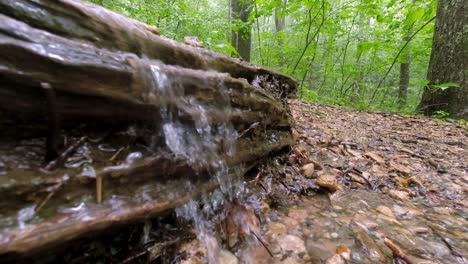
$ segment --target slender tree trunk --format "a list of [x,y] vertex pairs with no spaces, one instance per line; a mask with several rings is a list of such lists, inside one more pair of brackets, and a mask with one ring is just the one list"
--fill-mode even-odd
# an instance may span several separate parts
[[[468,2],[465,0],[440,0],[438,6],[437,17],[435,27],[432,52],[428,72],[428,76],[429,84],[425,87],[419,109],[427,115],[431,115],[436,111],[444,111],[449,113],[452,117],[468,119],[468,83],[467,79],[468,73]],[[451,87],[447,89],[440,89],[436,86],[448,82],[458,84],[460,87]]]
[[232,31],[231,45],[235,48],[242,59],[248,62],[250,61],[251,47],[252,42],[251,25],[248,20],[250,15],[251,11],[253,5],[251,0],[231,0],[231,15],[234,20],[241,22],[242,26],[236,26]]
[[410,64],[409,59],[408,57],[406,62],[400,64],[400,78],[398,96],[398,102],[400,107],[404,107],[406,105],[407,101],[407,93],[409,85],[410,75]]
[[[285,27],[285,22],[286,22],[284,14],[281,14],[285,11],[288,1],[289,0],[283,0],[283,6],[281,7],[277,7],[275,10],[275,25],[276,31],[277,33],[282,31]],[[281,13],[280,11],[281,9]]]

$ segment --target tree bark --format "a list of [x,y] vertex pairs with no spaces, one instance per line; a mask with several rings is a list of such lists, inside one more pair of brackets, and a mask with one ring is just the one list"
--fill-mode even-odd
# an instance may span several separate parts
[[285,28],[286,22],[286,18],[283,13],[284,13],[288,2],[288,0],[283,0],[282,6],[276,7],[275,10],[275,25],[276,31],[277,33],[281,31]]
[[400,107],[404,107],[406,105],[407,101],[407,93],[409,84],[410,76],[410,63],[408,60],[407,62],[401,63],[400,66],[400,78],[398,94],[398,102]]
[[231,13],[233,21],[236,21],[235,29],[232,30],[231,44],[237,51],[240,57],[245,61],[249,62],[250,60],[252,37],[251,31],[252,27],[249,21],[249,18],[253,4],[252,4],[251,0],[231,0]]
[[[468,2],[463,0],[440,0],[438,6],[437,15],[433,40],[433,46],[427,75],[429,83],[424,89],[423,95],[418,109],[427,115],[431,115],[437,111],[443,111],[449,113],[451,117],[468,119],[468,17]],[[445,83],[456,83],[460,87],[451,87],[447,89],[441,89],[436,86]]]
[[[42,1],[6,0],[0,2],[0,176],[0,206],[3,210],[0,216],[0,257],[31,253],[115,226],[140,220],[167,211],[218,187],[220,183],[211,175],[221,159],[228,169],[224,178],[237,171],[244,172],[269,155],[293,144],[292,123],[285,101],[295,93],[296,83],[287,76],[200,48],[195,48],[171,41],[155,34],[155,30],[144,24],[124,17],[92,4],[73,0],[46,0]],[[41,162],[46,153],[46,145],[59,148],[57,133],[61,134],[68,142],[57,159],[45,166]],[[34,219],[31,223],[24,224],[18,216],[25,214]],[[88,199],[95,195],[102,198],[102,204],[96,204]],[[177,132],[181,134],[177,144],[169,144]],[[77,205],[86,207],[85,211],[73,211]],[[174,133],[165,133],[168,124]],[[55,140],[44,144],[46,136]],[[186,152],[176,149],[185,145]],[[33,208],[34,214],[26,214]]]

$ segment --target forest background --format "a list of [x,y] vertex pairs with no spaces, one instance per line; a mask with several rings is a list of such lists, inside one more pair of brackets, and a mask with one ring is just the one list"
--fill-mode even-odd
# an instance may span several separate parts
[[[406,113],[416,113],[424,88],[429,83],[426,79],[432,46],[437,1],[393,0],[258,0],[254,1],[236,0],[93,0],[91,1],[125,15],[158,27],[164,36],[182,42],[185,36],[196,36],[205,47],[232,56],[241,57],[245,60],[292,75],[300,84],[298,97],[305,100],[350,107],[358,109]],[[441,89],[450,88],[451,84],[441,84]]]

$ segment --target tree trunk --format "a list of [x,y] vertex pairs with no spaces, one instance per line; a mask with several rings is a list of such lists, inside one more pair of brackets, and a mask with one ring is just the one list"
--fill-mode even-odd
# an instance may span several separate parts
[[275,24],[276,32],[278,32],[282,31],[285,27],[286,22],[286,18],[283,13],[284,13],[285,10],[288,2],[288,0],[283,0],[283,2],[282,6],[276,7],[275,12]]
[[240,57],[245,61],[249,62],[250,60],[252,37],[251,31],[252,27],[249,18],[253,4],[252,4],[251,0],[231,0],[231,13],[233,20],[236,23],[235,27],[232,31],[231,44],[237,51]]
[[398,102],[400,107],[404,107],[406,105],[407,101],[407,93],[409,84],[410,76],[410,64],[408,60],[407,62],[403,63],[400,64],[400,78],[398,94]]
[[[464,0],[440,0],[438,6],[433,42],[433,46],[428,71],[428,77],[429,83],[424,89],[422,99],[418,108],[427,115],[431,115],[437,111],[444,111],[449,113],[451,117],[468,119],[468,30],[468,2]],[[455,83],[460,87],[450,87],[447,89],[441,89],[437,86],[446,83]]]
[[[224,168],[222,177],[229,179],[237,172],[243,173],[269,155],[293,144],[290,115],[285,100],[295,94],[296,83],[287,76],[206,50],[185,45],[158,36],[156,29],[89,3],[72,0],[46,0],[40,1],[6,0],[0,2],[0,176],[0,257],[33,252],[119,225],[140,220],[167,211],[216,188],[223,183],[211,175]],[[54,152],[49,149],[58,150],[50,162],[42,165],[43,157]]]

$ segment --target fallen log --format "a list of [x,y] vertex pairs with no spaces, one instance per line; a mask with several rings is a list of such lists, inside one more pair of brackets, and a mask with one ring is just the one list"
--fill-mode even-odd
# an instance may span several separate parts
[[[0,176],[0,257],[28,254],[118,225],[141,220],[171,209],[212,190],[226,184],[219,174],[227,180],[234,174],[241,174],[269,155],[293,144],[290,116],[284,99],[295,93],[295,82],[287,76],[203,49],[183,45],[154,34],[154,28],[88,3],[68,0],[58,1],[6,1],[0,1]],[[50,165],[43,163],[46,156]]]
[[5,15],[16,19],[38,28],[62,37],[92,44],[96,47],[133,53],[139,56],[143,55],[153,59],[157,59],[168,65],[178,65],[186,68],[207,70],[228,73],[233,77],[247,79],[250,84],[257,84],[279,98],[295,97],[296,91],[296,83],[289,76],[250,64],[212,51],[183,44],[160,36],[154,32],[153,27],[132,19],[123,16],[91,3],[74,0],[63,0],[59,1],[53,0],[34,1],[26,0],[2,0],[0,4],[0,12]]

